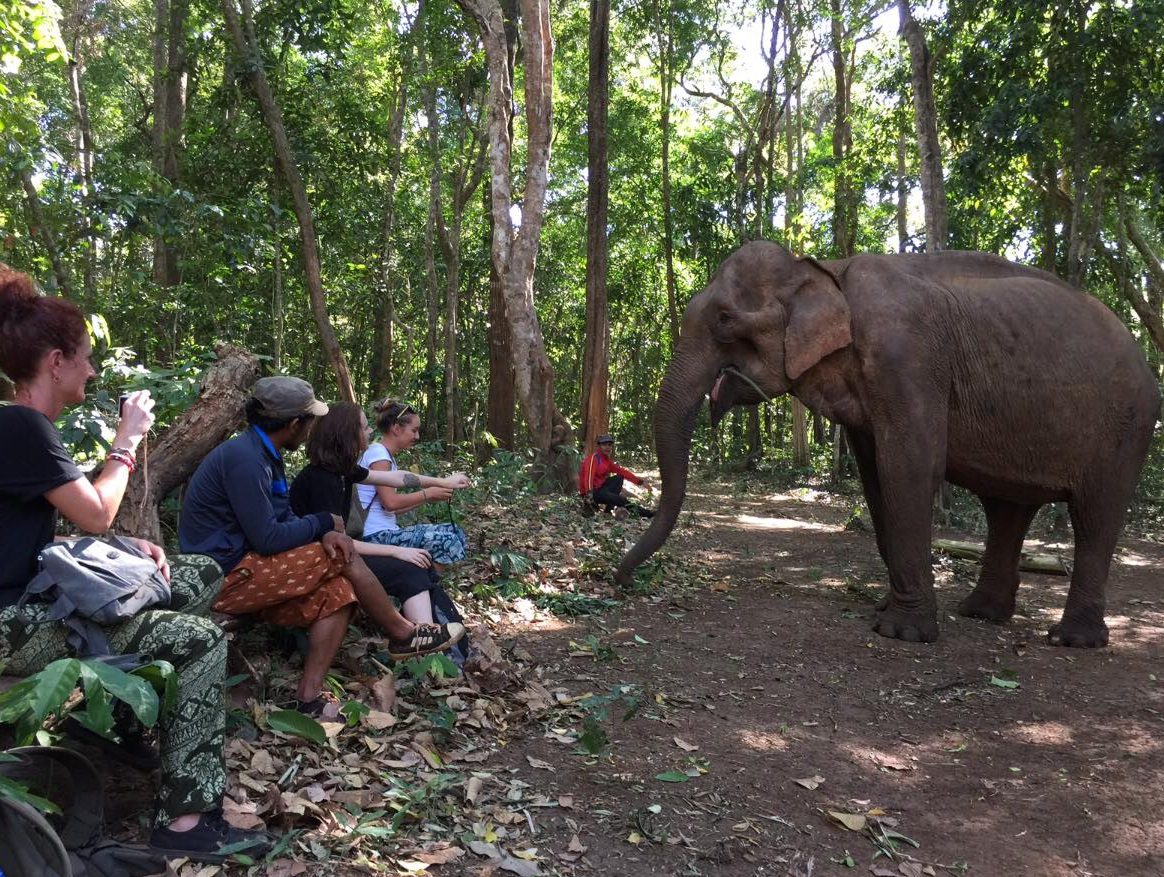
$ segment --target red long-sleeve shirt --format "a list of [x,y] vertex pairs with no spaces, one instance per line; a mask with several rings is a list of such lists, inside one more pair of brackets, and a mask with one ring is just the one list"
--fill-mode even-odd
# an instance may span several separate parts
[[584,459],[579,471],[578,480],[578,487],[580,495],[585,495],[601,487],[611,475],[620,475],[632,483],[637,485],[641,483],[641,478],[629,470],[618,465],[600,451],[596,451]]

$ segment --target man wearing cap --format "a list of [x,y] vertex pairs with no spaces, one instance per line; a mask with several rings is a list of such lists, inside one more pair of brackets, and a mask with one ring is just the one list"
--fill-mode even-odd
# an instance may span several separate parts
[[624,480],[649,488],[649,482],[613,461],[614,437],[606,433],[597,437],[595,451],[584,459],[579,471],[578,481],[579,493],[585,498],[589,498],[595,505],[604,506],[620,519],[626,517],[628,509],[643,517],[653,517],[654,512],[630,501],[623,489]]
[[318,716],[327,705],[321,693],[326,674],[341,643],[357,604],[389,635],[389,654],[401,658],[446,649],[464,636],[463,625],[416,625],[401,616],[379,582],[355,552],[352,539],[343,533],[343,520],[327,511],[300,518],[291,512],[282,452],[295,450],[305,442],[316,417],[326,414],[329,408],[314,397],[312,386],[297,377],[265,377],[255,383],[245,407],[249,428],[213,450],[198,467],[185,494],[178,533],[183,552],[210,555],[225,572],[224,586],[213,608],[229,614],[258,614],[264,621],[284,626],[309,628],[309,648],[296,696],[296,709]]

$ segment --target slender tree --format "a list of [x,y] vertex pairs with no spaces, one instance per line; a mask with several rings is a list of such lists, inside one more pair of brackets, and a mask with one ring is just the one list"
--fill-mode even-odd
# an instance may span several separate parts
[[280,171],[292,194],[295,211],[300,227],[303,259],[311,305],[323,346],[333,368],[341,398],[355,402],[355,393],[346,359],[331,324],[322,281],[318,244],[313,213],[302,177],[288,140],[282,114],[266,77],[257,40],[254,31],[250,0],[241,0],[241,15],[233,0],[221,0],[229,33],[249,79],[274,145]]
[[610,332],[607,296],[608,247],[607,233],[609,190],[608,153],[610,0],[590,0],[587,136],[588,153],[587,204],[586,319],[582,381],[582,436],[584,448],[589,451],[595,437],[607,431],[609,423],[608,401]]

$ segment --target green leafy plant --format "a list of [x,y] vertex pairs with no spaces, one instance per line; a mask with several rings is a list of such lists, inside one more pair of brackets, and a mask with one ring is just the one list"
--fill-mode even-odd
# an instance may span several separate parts
[[442,653],[438,653],[419,658],[411,659],[403,664],[403,670],[411,677],[416,680],[421,680],[428,674],[438,681],[456,676],[460,673],[455,663],[446,655]]

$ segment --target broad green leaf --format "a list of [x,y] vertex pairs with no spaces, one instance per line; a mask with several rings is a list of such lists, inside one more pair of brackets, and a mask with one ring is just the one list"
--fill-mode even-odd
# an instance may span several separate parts
[[322,726],[313,718],[295,710],[277,710],[270,713],[267,718],[268,725],[273,730],[298,736],[321,745],[326,745],[326,734]]
[[50,712],[58,711],[64,704],[75,687],[81,672],[81,663],[75,659],[70,658],[54,661],[29,679],[35,679],[35,685],[28,696],[29,719],[38,726]]
[[665,772],[656,775],[656,779],[664,782],[673,783],[678,783],[687,782],[690,778],[687,774],[681,771],[672,770]]
[[1016,689],[1020,687],[1020,683],[1016,681],[1002,678],[995,676],[991,676],[990,680],[990,684],[997,687],[1010,690]]
[[59,807],[50,800],[43,798],[32,793],[24,786],[4,776],[0,776],[0,798],[9,798],[21,801],[31,805],[41,812],[55,814],[60,813]]
[[[148,727],[152,726],[157,722],[159,706],[158,696],[148,681],[120,670],[102,662],[83,662],[83,674],[94,674],[109,693],[129,706],[142,724]],[[85,687],[88,691],[88,680]]]

